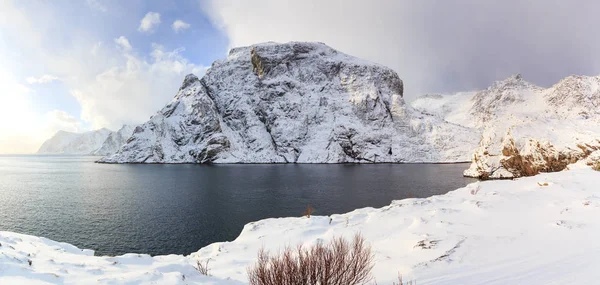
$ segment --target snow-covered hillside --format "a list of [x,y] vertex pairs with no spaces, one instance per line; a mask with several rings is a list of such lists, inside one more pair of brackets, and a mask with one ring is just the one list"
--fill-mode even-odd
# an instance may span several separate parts
[[105,128],[97,130],[81,133],[75,133],[64,131],[58,131],[54,136],[43,143],[37,153],[40,154],[67,154],[88,155],[93,153],[100,148],[106,139],[111,133],[111,131]]
[[120,148],[120,147],[124,145],[131,136],[135,127],[128,125],[123,125],[122,128],[115,132],[111,132],[105,140],[100,148],[93,153],[94,155],[103,156],[110,155],[116,153]]
[[127,140],[133,132],[133,126],[124,125],[119,131],[114,132],[105,128],[93,131],[81,133],[75,133],[63,131],[58,131],[54,136],[43,143],[37,153],[40,154],[58,154],[81,155],[97,155],[102,156],[115,153]]
[[114,155],[103,158],[100,162],[117,163],[222,163],[227,162],[260,163],[423,162],[444,162],[469,161],[471,152],[480,140],[474,130],[446,122],[439,118],[424,115],[414,110],[403,101],[403,83],[394,71],[386,67],[358,59],[337,51],[321,43],[308,43],[293,42],[285,44],[269,43],[232,49],[226,59],[215,62],[202,79],[188,74],[175,98],[147,122],[137,127],[131,139]]
[[420,97],[410,103],[414,108],[433,117],[476,130],[480,135],[479,147],[473,151],[472,164],[464,175],[483,178],[506,178],[535,175],[540,172],[557,171],[564,169],[568,164],[583,159],[593,151],[600,148],[600,77],[572,76],[566,78],[550,88],[545,89],[526,82],[519,74],[502,81],[496,82],[486,90],[448,95],[430,95]]
[[[269,219],[247,224],[238,238],[233,241],[212,244],[188,256],[173,255],[152,257],[141,254],[128,254],[121,256],[93,256],[91,252],[41,238],[0,231],[0,284],[247,284],[246,268],[255,261],[260,247],[274,252],[288,245],[310,245],[339,236],[350,237],[359,231],[373,247],[376,263],[373,272],[378,284],[392,284],[399,272],[405,279],[415,279],[418,284],[452,285],[457,284],[530,284],[596,284],[600,277],[599,243],[600,233],[600,189],[597,184],[600,173],[580,163],[570,170],[511,180],[478,182],[443,195],[422,199],[408,199],[392,202],[390,206],[377,209],[366,208],[340,215]],[[210,277],[203,276],[195,268],[197,261],[208,262]]]

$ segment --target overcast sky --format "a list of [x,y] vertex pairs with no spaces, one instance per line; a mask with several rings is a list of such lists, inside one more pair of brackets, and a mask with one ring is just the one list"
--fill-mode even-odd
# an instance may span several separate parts
[[343,52],[386,65],[396,70],[405,83],[405,97],[409,99],[425,93],[446,93],[485,88],[495,81],[519,72],[527,80],[542,86],[550,86],[569,74],[600,75],[600,40],[598,36],[600,1],[507,0],[503,1],[465,1],[406,0],[340,1],[311,0],[293,1],[269,0],[185,0],[181,1],[57,0],[0,0],[0,153],[33,153],[44,140],[58,130],[83,131],[104,127],[116,129],[124,123],[141,123],[169,101],[174,95],[185,74],[192,72],[201,75],[214,60],[224,57],[230,47],[268,41],[321,41]]

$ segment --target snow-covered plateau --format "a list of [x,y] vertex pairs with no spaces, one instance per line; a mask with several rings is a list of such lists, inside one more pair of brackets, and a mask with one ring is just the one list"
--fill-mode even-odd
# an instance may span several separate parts
[[[378,284],[391,284],[400,272],[405,279],[414,279],[419,284],[596,284],[600,278],[600,242],[600,186],[600,173],[581,162],[570,166],[570,170],[510,180],[477,182],[443,195],[422,199],[407,199],[396,201],[381,209],[365,208],[340,215],[268,219],[247,224],[235,241],[212,244],[188,256],[172,255],[152,257],[144,254],[127,254],[120,256],[94,256],[92,251],[38,237],[0,231],[0,284],[247,284],[246,268],[256,260],[257,253],[262,247],[273,252],[290,245],[302,244],[307,246],[341,236],[350,237],[360,231],[372,247],[376,264],[372,272]],[[197,262],[209,260],[209,276],[203,276],[195,268]]]
[[89,155],[104,156],[113,154],[123,145],[124,145],[133,132],[134,126],[125,125],[116,132],[103,128],[98,130],[81,133],[76,133],[64,131],[59,131],[52,137],[44,142],[36,154],[56,154],[79,155]]
[[285,44],[267,43],[232,49],[226,59],[214,62],[202,79],[188,74],[173,100],[147,122],[137,127],[131,139],[116,154],[103,158],[99,162],[112,163],[326,163],[421,162],[446,162],[469,161],[472,151],[480,140],[475,130],[446,122],[441,118],[422,115],[403,101],[403,82],[392,69],[344,54],[321,43],[290,42]]

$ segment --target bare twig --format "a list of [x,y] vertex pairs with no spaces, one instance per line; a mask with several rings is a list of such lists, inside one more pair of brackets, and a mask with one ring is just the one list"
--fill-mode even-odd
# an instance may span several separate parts
[[201,274],[206,276],[210,276],[209,272],[209,268],[208,266],[210,259],[207,259],[205,263],[202,263],[199,259],[197,262],[197,269],[200,273]]
[[250,285],[274,285],[278,284],[295,285],[349,285],[366,284],[372,280],[371,271],[373,265],[373,257],[370,247],[366,245],[363,237],[357,234],[351,243],[342,238],[335,238],[328,244],[318,243],[308,249],[298,245],[295,249],[288,247],[280,254],[272,256],[263,249],[259,251],[257,263],[248,269],[248,277]]

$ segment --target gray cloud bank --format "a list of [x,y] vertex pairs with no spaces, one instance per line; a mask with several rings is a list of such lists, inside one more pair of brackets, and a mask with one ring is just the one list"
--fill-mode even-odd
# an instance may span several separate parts
[[365,1],[352,0],[340,1],[309,0],[297,1],[265,0],[250,1],[236,0],[211,0],[202,4],[204,12],[229,36],[232,46],[248,45],[266,41],[320,41],[346,53],[386,65],[396,70],[405,82],[406,97],[411,98],[423,93],[464,91],[485,88],[494,81],[503,79],[512,74],[521,73],[525,79],[542,86],[548,86],[571,74],[596,75],[600,73],[600,39],[597,35],[600,24],[600,1],[555,1],[551,0],[461,1],[408,0],[388,1],[381,0]]

